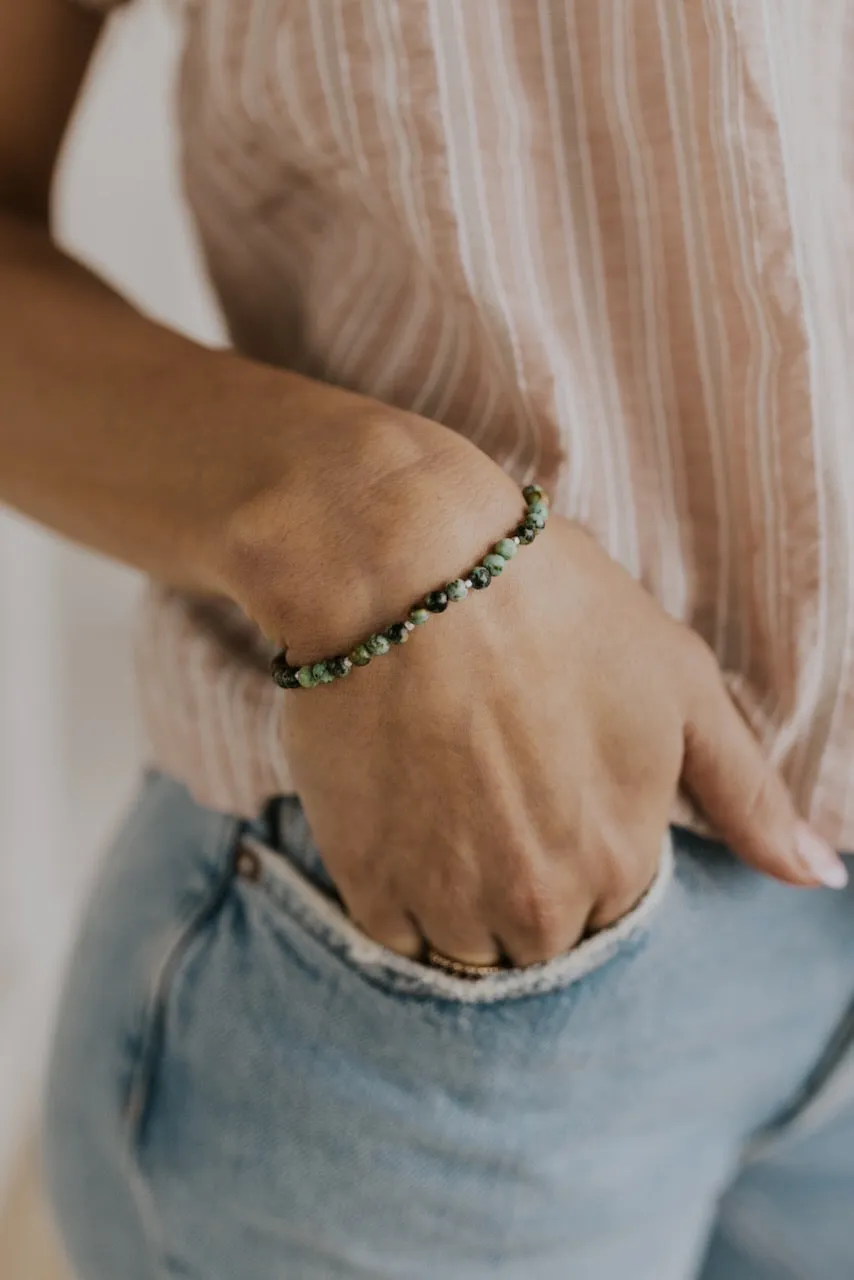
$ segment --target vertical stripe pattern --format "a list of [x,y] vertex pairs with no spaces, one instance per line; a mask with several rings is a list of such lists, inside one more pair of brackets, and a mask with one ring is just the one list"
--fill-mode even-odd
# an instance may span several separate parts
[[[854,0],[424,0],[183,0],[185,41],[179,96],[184,186],[236,347],[250,355],[355,389],[437,419],[470,437],[520,481],[536,475],[661,602],[714,646],[733,697],[816,826],[838,845],[854,844],[854,425],[854,243]],[[210,805],[249,813],[291,782],[280,734],[281,696],[266,678],[264,646],[240,612],[152,588],[139,633],[141,687],[154,757]]]

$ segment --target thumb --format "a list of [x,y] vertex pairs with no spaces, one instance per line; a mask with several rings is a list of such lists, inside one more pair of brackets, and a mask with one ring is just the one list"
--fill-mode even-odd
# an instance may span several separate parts
[[755,738],[733,704],[711,651],[704,646],[690,683],[682,782],[731,849],[750,865],[784,882],[806,886],[820,884],[839,889],[847,883],[847,870],[837,853],[799,818],[788,791],[778,773],[763,756]]

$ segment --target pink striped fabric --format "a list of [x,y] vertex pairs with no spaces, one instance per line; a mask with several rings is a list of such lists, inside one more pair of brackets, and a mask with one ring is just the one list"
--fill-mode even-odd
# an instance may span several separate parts
[[[854,848],[854,361],[852,357],[854,273],[854,0],[406,0],[187,0],[179,105],[185,187],[235,344],[255,357],[362,391],[437,419],[466,434],[517,478],[541,477],[563,513],[580,518],[674,616],[685,620],[713,644],[734,697],[817,828],[838,845]],[[265,675],[265,648],[239,612],[152,588],[139,638],[141,689],[154,756],[210,806],[252,814],[266,797],[291,786],[280,737],[281,696]]]

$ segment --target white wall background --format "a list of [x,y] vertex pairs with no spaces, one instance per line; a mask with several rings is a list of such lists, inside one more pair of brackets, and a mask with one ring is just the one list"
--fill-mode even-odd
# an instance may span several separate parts
[[[130,658],[131,618],[139,584],[133,573],[69,546],[20,519],[0,512],[0,1186],[34,1101],[60,965],[87,878],[134,787],[142,751],[134,707]],[[102,270],[145,309],[205,341],[222,341],[218,319],[201,275],[176,184],[170,114],[177,34],[157,3],[140,2],[111,22],[67,151],[59,200],[62,235],[68,247]]]

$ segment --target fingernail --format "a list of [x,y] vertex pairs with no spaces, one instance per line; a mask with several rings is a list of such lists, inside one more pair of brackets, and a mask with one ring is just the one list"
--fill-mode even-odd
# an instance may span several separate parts
[[848,874],[844,864],[836,852],[805,823],[800,821],[796,829],[795,841],[797,854],[800,860],[813,877],[830,888],[839,889],[845,887],[848,881]]

